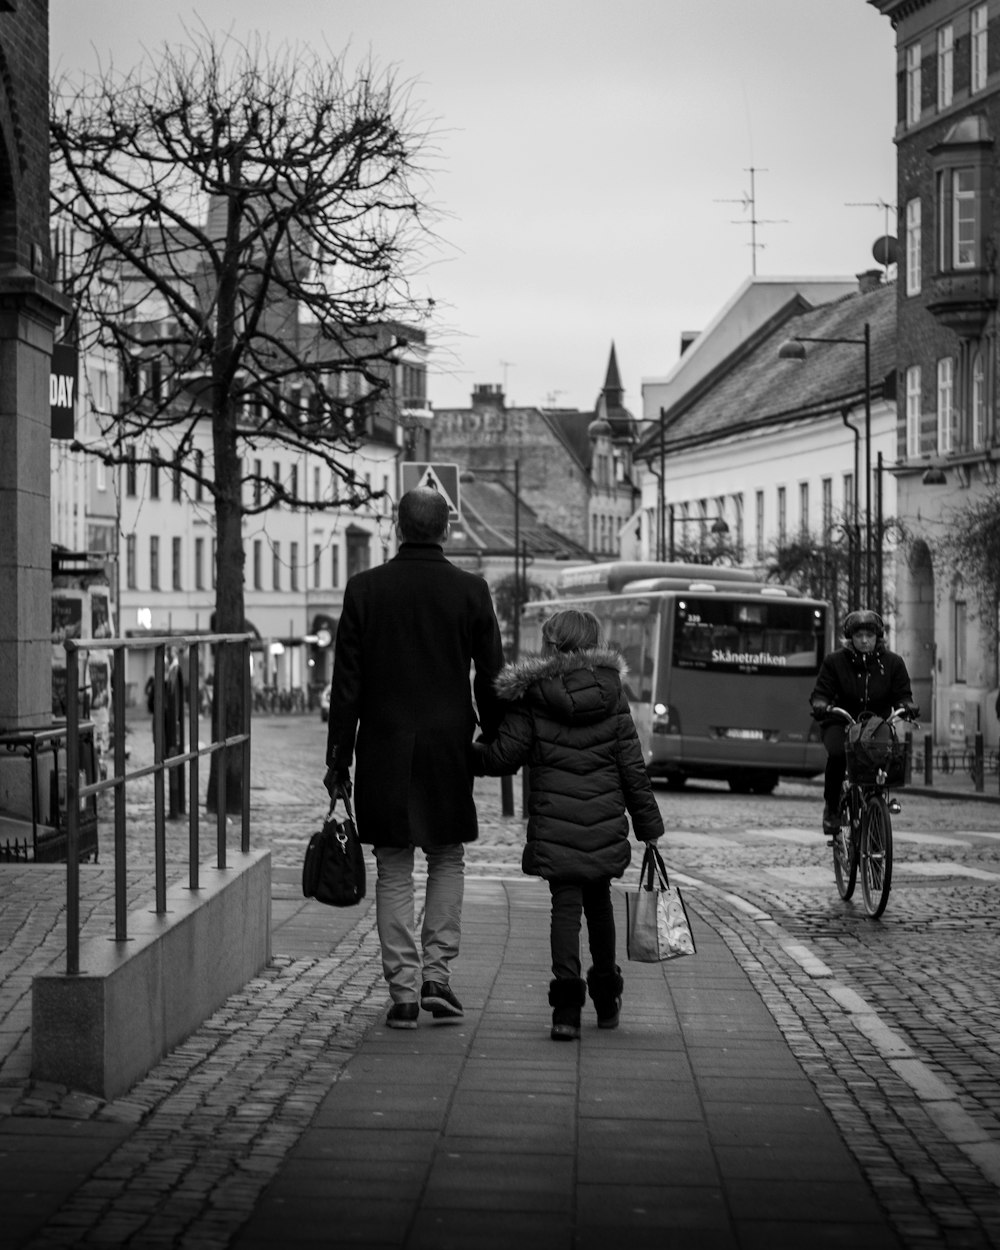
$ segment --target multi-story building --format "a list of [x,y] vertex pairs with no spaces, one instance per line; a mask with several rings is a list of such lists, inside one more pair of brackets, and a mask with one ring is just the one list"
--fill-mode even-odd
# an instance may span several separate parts
[[501,386],[480,384],[474,388],[469,409],[436,409],[433,426],[434,459],[443,462],[452,462],[480,477],[492,474],[509,482],[518,464],[520,497],[541,522],[596,557],[612,558],[623,554],[623,542],[628,542],[628,522],[635,512],[638,496],[631,455],[639,426],[623,403],[624,394],[613,344],[603,385],[593,410],[508,406]]
[[[893,478],[884,471],[895,459],[896,406],[894,399],[895,291],[881,283],[878,270],[861,274],[853,292],[832,299],[829,284],[808,283],[826,301],[814,306],[794,282],[765,286],[765,315],[759,315],[740,298],[696,342],[680,360],[691,359],[691,377],[680,368],[673,377],[644,383],[649,426],[636,453],[649,468],[643,477],[642,512],[643,553],[646,558],[730,561],[762,570],[775,566],[781,550],[840,548],[854,567],[854,593],[882,599],[883,609],[893,605],[891,556],[880,540],[896,510]],[[841,615],[851,607],[843,577],[828,587]],[[653,417],[650,401],[664,398],[668,381],[673,399]],[[865,489],[870,461],[872,490]]]
[[[366,332],[366,370],[383,376],[385,388],[374,401],[365,399],[365,381],[348,367],[331,384],[350,421],[353,435],[336,453],[338,471],[310,448],[309,439],[270,438],[265,410],[252,399],[253,379],[247,379],[238,418],[243,437],[243,535],[245,627],[254,634],[253,679],[258,685],[315,693],[330,677],[333,641],[346,579],[355,572],[387,559],[394,549],[393,512],[399,489],[398,463],[403,455],[426,458],[431,414],[426,397],[426,335],[420,330],[388,322]],[[127,426],[116,420],[122,402],[144,402],[166,384],[169,350],[162,346],[176,332],[154,299],[145,299],[134,277],[125,304],[138,310],[143,324],[131,336],[143,346],[121,363],[120,377],[113,361],[93,350],[81,355],[73,441],[53,442],[51,506],[54,542],[71,550],[108,554],[119,633],[143,636],[209,633],[215,626],[216,552],[212,420],[199,406],[199,377],[186,373],[176,391],[177,420],[167,410],[145,424],[133,414]],[[309,384],[291,375],[275,399],[283,414],[311,413]],[[152,653],[129,655],[128,696],[134,702],[145,685]],[[99,455],[124,431],[124,465],[108,466]],[[295,315],[282,319],[302,334]]]
[[932,719],[936,740],[962,744],[983,731],[988,743],[997,743],[997,585],[974,583],[950,542],[974,508],[1000,517],[997,486],[1000,338],[997,309],[997,259],[1000,248],[1000,149],[1000,0],[868,0],[893,23],[897,40],[897,159],[900,275],[897,293],[897,363],[900,397],[896,474],[900,508],[909,532],[907,559],[900,564],[897,592],[902,646],[928,692],[924,715]]

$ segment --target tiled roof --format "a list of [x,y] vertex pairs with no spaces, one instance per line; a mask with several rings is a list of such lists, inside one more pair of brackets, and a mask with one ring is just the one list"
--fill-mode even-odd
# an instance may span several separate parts
[[[515,544],[515,496],[510,484],[484,474],[463,474],[461,482],[461,521],[454,526],[445,553],[461,554],[465,552],[494,553],[513,551]],[[522,500],[517,514],[520,542],[526,545],[529,555],[559,559],[589,559],[586,548],[540,521],[534,511]]]
[[[857,293],[815,308],[804,307],[801,298],[794,298],[785,309],[748,339],[666,414],[665,446],[674,447],[712,441],[743,429],[810,417],[839,406],[863,403],[865,354],[862,348],[865,322],[869,323],[871,343],[871,385],[873,397],[881,394],[883,381],[895,366],[896,286],[886,284],[869,293]],[[803,362],[778,358],[781,344],[795,336],[857,340],[845,343],[807,343]],[[660,446],[660,430],[654,427],[642,440],[645,450]]]

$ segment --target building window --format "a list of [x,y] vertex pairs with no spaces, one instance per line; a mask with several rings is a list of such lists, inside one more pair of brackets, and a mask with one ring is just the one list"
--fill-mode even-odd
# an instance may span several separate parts
[[[290,487],[290,492],[294,500],[298,501],[299,489],[299,477],[298,466],[292,466],[291,470]],[[293,502],[293,507],[298,506]]]
[[130,446],[127,453],[126,470],[126,493],[127,497],[134,498],[137,494],[137,476],[136,453],[134,446]]
[[977,265],[977,244],[979,209],[979,199],[974,170],[969,167],[954,169],[952,177],[952,265],[956,268],[971,268]]
[[808,482],[802,482],[799,486],[799,512],[800,532],[803,537],[809,532],[809,486]]
[[197,475],[195,485],[195,500],[202,503],[204,496],[204,487],[203,483],[204,465],[204,454],[200,449],[195,452],[195,471]]
[[921,426],[922,410],[921,395],[921,366],[915,365],[907,368],[905,376],[906,380],[906,458],[915,458],[921,454]]
[[216,586],[217,550],[217,542],[214,537],[211,541],[211,551],[210,574],[211,589],[215,590]]
[[136,538],[135,534],[128,534],[126,537],[126,585],[128,589],[137,589],[137,577]]
[[154,447],[151,451],[150,482],[150,497],[153,499],[160,499],[160,461],[158,449]]
[[254,475],[253,488],[253,500],[254,506],[259,507],[262,502],[262,461],[256,458],[253,462],[253,471]]
[[196,537],[194,541],[194,573],[195,589],[202,590],[205,588],[204,579],[204,539],[201,537]]
[[313,474],[313,489],[312,496],[314,502],[319,502],[321,497],[320,492],[320,471],[319,467],[314,467]]
[[255,540],[253,544],[253,585],[254,589],[258,590],[262,589],[262,540]]
[[986,442],[986,414],[985,375],[982,354],[977,352],[972,364],[971,426],[972,444],[974,449],[982,449]]
[[921,202],[919,198],[909,200],[906,206],[906,271],[905,275],[906,293],[909,296],[920,294],[922,281],[921,252]]
[[778,541],[780,545],[784,546],[787,536],[787,508],[786,489],[783,485],[777,488],[777,519]]
[[155,535],[150,537],[150,590],[159,590],[159,537]]
[[967,606],[964,600],[956,600],[954,604],[954,641],[955,675],[954,679],[956,683],[967,683]]
[[954,37],[953,25],[949,24],[938,29],[937,36],[937,106],[939,111],[950,107],[953,101]]
[[346,572],[348,579],[356,573],[368,569],[370,565],[370,534],[356,527],[349,527],[346,533],[347,565]]
[[182,585],[181,567],[182,563],[182,541],[180,537],[173,537],[171,541],[172,585],[172,590],[182,590]]
[[335,543],[331,548],[331,584],[334,589],[339,588],[339,547]]
[[272,467],[272,480],[274,493],[276,503],[281,487],[281,473],[280,462],[274,461]]
[[178,459],[174,461],[172,475],[172,495],[173,501],[178,502],[182,501],[182,474],[180,460]]
[[921,114],[921,92],[922,88],[921,71],[921,50],[920,43],[909,45],[906,50],[906,121],[909,126],[919,123]]
[[299,544],[293,541],[290,545],[290,557],[289,561],[290,573],[290,589],[296,592],[299,588],[298,563],[298,558]]
[[970,81],[972,94],[982,91],[986,86],[988,70],[987,59],[988,35],[988,6],[984,3],[973,7],[971,14],[971,35],[970,48],[971,64]]
[[281,590],[281,572],[280,543],[274,542],[272,548],[272,588],[275,590]]
[[843,476],[843,504],[845,517],[852,523],[854,519],[855,489],[854,477],[853,473],[845,473]]
[[96,488],[99,492],[103,492],[107,490],[107,474],[106,470],[107,466],[103,460],[98,459],[96,463]]
[[949,357],[940,358],[937,364],[937,449],[939,454],[947,454],[953,450],[953,426],[954,416],[953,393],[953,359]]
[[833,523],[833,485],[832,478],[822,478],[821,483],[821,501],[823,536],[824,541],[828,541]]
[[765,548],[765,535],[764,531],[765,517],[765,497],[763,491],[757,490],[755,496],[755,543],[756,555],[758,559],[764,558]]
[[313,551],[313,587],[319,589],[321,584],[321,548],[319,544],[314,544]]

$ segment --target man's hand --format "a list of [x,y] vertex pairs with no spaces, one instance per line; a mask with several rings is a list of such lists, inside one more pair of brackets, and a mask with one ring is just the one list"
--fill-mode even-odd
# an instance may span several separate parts
[[914,703],[904,704],[904,713],[907,720],[914,721],[918,721],[920,714],[920,707]]
[[324,785],[331,798],[331,802],[336,802],[339,797],[349,799],[352,793],[352,785],[349,772],[345,770],[334,770],[328,768],[324,778]]
[[830,705],[824,702],[817,702],[812,705],[812,710],[811,714],[814,719],[819,719],[827,715],[829,711]]

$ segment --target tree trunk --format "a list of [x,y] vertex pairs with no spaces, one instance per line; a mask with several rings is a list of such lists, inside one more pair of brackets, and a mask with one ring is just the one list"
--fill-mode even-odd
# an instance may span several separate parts
[[[240,501],[240,466],[236,447],[235,422],[227,421],[225,413],[215,415],[214,442],[215,469],[218,488],[216,499],[216,598],[215,633],[245,633],[244,556],[242,537],[242,507]],[[224,734],[228,737],[243,731],[244,676],[241,665],[241,652],[236,648],[228,648],[222,683],[217,672],[214,684],[213,729],[217,731],[218,721],[217,700],[222,700]],[[235,748],[226,752],[226,810],[234,813],[242,811],[242,750]],[[210,811],[216,811],[218,804],[218,778],[222,754],[216,751],[211,758],[207,805]]]

